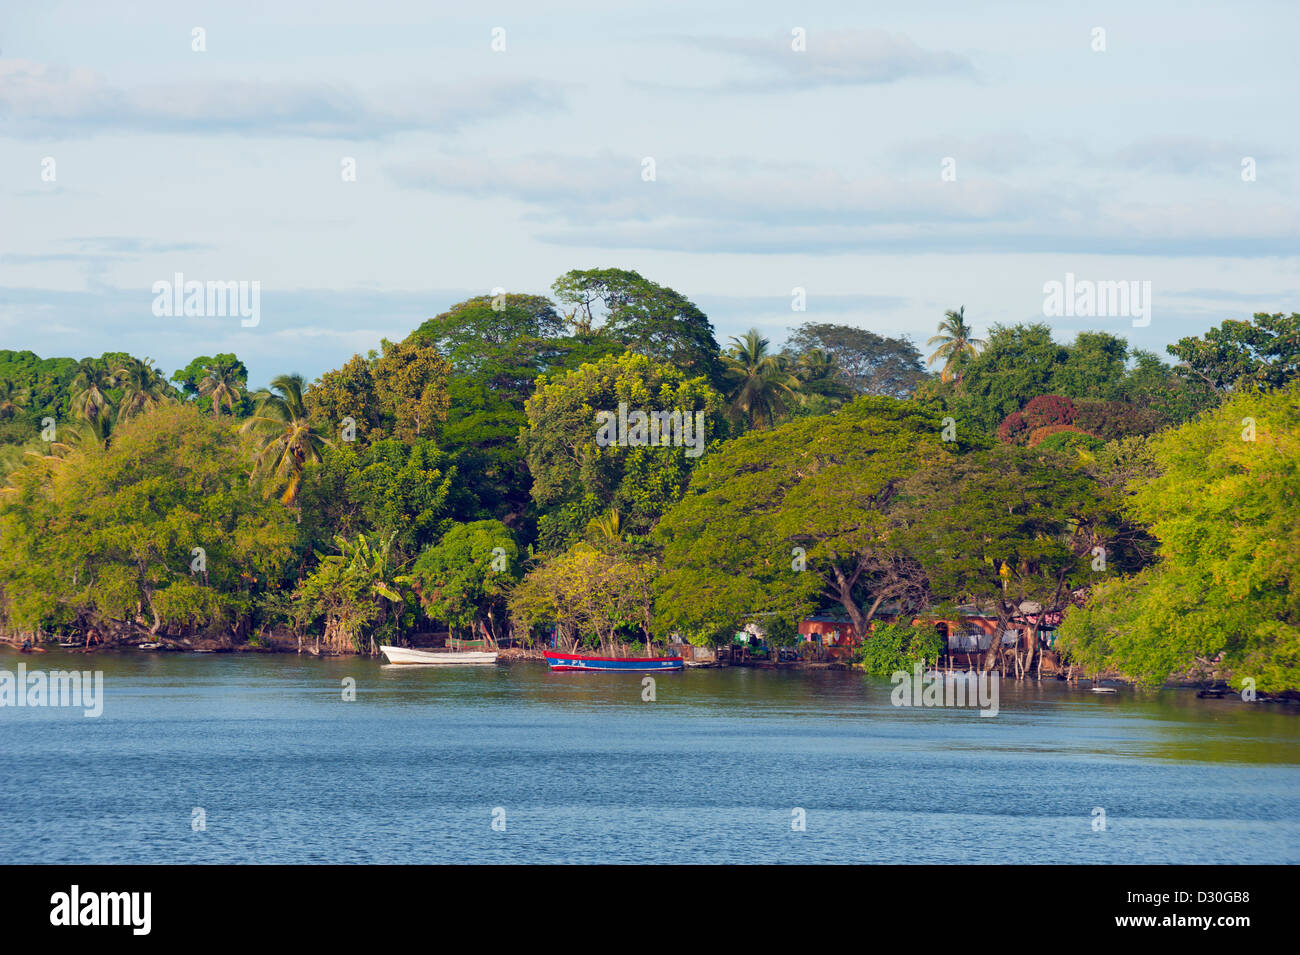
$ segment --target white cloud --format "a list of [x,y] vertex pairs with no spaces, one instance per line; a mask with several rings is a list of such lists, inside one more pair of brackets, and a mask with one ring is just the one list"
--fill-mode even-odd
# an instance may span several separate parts
[[87,69],[68,69],[22,60],[0,60],[0,120],[8,120],[10,135],[82,136],[98,132],[271,135],[328,138],[377,138],[407,131],[449,131],[467,124],[496,119],[507,112],[557,110],[563,101],[559,85],[544,82],[503,80],[439,87],[402,87],[381,91],[362,91],[336,83],[248,80],[123,87],[112,84],[106,77]]
[[656,181],[642,181],[639,157],[569,156],[547,153],[511,159],[436,157],[395,165],[389,172],[400,185],[473,198],[512,199],[522,203],[536,238],[557,245],[702,252],[779,253],[822,253],[863,250],[1123,252],[1138,255],[1239,254],[1279,254],[1295,248],[1300,236],[1300,211],[1271,202],[1266,196],[1140,199],[1105,184],[978,177],[941,182],[936,164],[933,177],[904,179],[867,170],[854,175],[820,165],[686,157],[658,163]]
[[792,36],[788,34],[767,38],[689,37],[682,40],[694,46],[740,57],[753,69],[749,76],[736,78],[722,84],[726,90],[769,90],[886,84],[908,78],[934,76],[974,76],[975,67],[966,55],[951,51],[923,49],[906,35],[879,30],[830,30],[808,29],[805,50],[797,51],[792,48]]

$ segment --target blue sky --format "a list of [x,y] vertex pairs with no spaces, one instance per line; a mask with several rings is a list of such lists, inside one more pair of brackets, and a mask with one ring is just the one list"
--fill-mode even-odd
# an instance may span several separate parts
[[[1049,321],[1063,341],[1082,328],[1105,328],[1151,349],[1253,311],[1300,311],[1300,175],[1296,123],[1300,7],[1293,3],[924,3],[491,3],[453,6],[426,2],[75,2],[7,0],[0,12],[0,346],[77,357],[119,349],[154,358],[170,373],[196,355],[235,350],[257,384],[284,370],[315,376],[465,298],[497,288],[542,294],[568,268],[627,267],[687,294],[713,318],[720,342],[754,324],[776,341],[801,321],[844,322],[925,342],[945,309],[962,305],[980,332],[994,322]],[[1140,329],[1124,318],[1044,319],[1043,285],[1070,272],[1081,279],[1151,281],[1152,323]],[[237,319],[155,317],[151,286],[179,271],[188,279],[261,282],[261,324],[243,329]],[[806,288],[807,312],[791,312],[792,288]],[[356,182],[340,176],[345,157],[356,160]],[[206,52],[192,50],[194,27],[205,30]],[[1242,181],[1243,158],[1254,160],[1256,180]],[[806,50],[791,49],[794,29],[805,30]],[[504,29],[505,51],[491,49],[496,27]],[[945,157],[955,162],[956,179],[941,178]],[[42,180],[45,159],[54,159],[55,181]]]

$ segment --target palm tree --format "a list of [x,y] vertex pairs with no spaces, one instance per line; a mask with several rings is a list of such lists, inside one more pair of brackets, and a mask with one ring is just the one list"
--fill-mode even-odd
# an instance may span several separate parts
[[308,462],[320,460],[325,446],[332,443],[313,429],[303,402],[304,380],[300,374],[279,375],[271,381],[270,389],[257,392],[257,403],[254,413],[241,427],[241,432],[257,434],[261,440],[250,479],[255,479],[259,474],[269,478],[265,493],[269,495],[277,486],[284,485],[281,501],[287,506],[294,506],[301,486],[303,470]]
[[57,453],[67,453],[73,450],[104,450],[108,443],[112,429],[112,419],[105,415],[68,425],[61,425],[59,429],[60,440],[51,443],[51,449]]
[[799,381],[799,390],[804,401],[815,396],[823,398],[832,405],[838,405],[852,396],[852,390],[844,380],[835,354],[823,349],[813,348],[801,353],[795,365],[795,374]]
[[730,338],[733,344],[723,356],[725,377],[732,382],[731,405],[733,412],[746,420],[752,429],[764,421],[768,427],[773,425],[777,416],[785,412],[788,400],[794,398],[799,387],[799,380],[788,371],[788,361],[784,356],[768,352],[769,341],[761,337],[756,329],[751,329],[742,336]]
[[[107,415],[88,420],[59,426],[59,439],[48,441],[48,451],[23,451],[28,469],[39,466],[42,470],[38,472],[48,478],[63,469],[74,452],[80,452],[84,455],[97,451],[103,451],[107,444],[111,420]],[[11,493],[16,492],[20,477],[26,469],[21,468],[8,476],[9,484],[0,490]]]
[[115,377],[102,359],[87,358],[79,362],[76,373],[71,383],[72,407],[82,417],[89,421],[107,416],[112,404],[110,392],[117,384]]
[[14,416],[23,405],[27,404],[29,397],[28,389],[16,387],[13,381],[6,379],[0,381],[0,418],[9,418]]
[[204,376],[198,384],[198,392],[202,397],[211,397],[214,416],[219,417],[222,403],[228,407],[233,415],[235,406],[240,400],[243,382],[235,367],[224,362],[216,362],[204,367]]
[[114,372],[114,380],[122,389],[121,403],[118,412],[119,421],[174,400],[173,390],[159,370],[155,368],[150,358],[143,359],[127,358]]
[[926,364],[933,364],[940,360],[945,362],[941,375],[942,381],[947,382],[955,376],[960,378],[960,369],[964,364],[978,355],[980,349],[986,344],[984,340],[972,338],[973,328],[965,323],[963,305],[957,311],[947,310],[944,319],[938,326],[939,334],[930,338],[927,342],[927,347],[940,342],[940,346],[928,359]]

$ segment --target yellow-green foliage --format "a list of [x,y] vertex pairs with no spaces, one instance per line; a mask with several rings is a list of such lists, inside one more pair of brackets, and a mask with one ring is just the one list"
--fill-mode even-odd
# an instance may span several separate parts
[[1153,685],[1181,672],[1229,675],[1236,686],[1250,677],[1263,692],[1300,688],[1300,419],[1300,383],[1277,391],[1240,393],[1218,409],[1156,439],[1151,448],[1160,475],[1133,485],[1132,513],[1160,540],[1160,563],[1134,576],[1097,587],[1085,608],[1067,613],[1060,643],[1072,659],[1093,671],[1109,667]]
[[[249,619],[255,596],[289,559],[294,531],[293,518],[279,503],[265,500],[248,485],[250,450],[229,424],[203,415],[193,406],[163,405],[120,424],[107,451],[91,443],[77,450],[62,444],[47,456],[28,455],[28,463],[9,476],[0,500],[0,611],[7,626],[23,630],[73,624],[111,629],[126,624],[155,631],[166,626],[223,628]],[[194,548],[203,548],[202,563],[196,571]]]
[[624,627],[637,627],[645,634],[650,632],[650,617],[653,597],[651,587],[657,567],[653,559],[632,554],[618,544],[600,548],[582,541],[561,553],[548,558],[530,572],[511,593],[509,607],[516,625],[527,631],[530,627],[557,625],[565,642],[595,638],[603,647],[613,643],[616,631]]
[[691,378],[672,366],[631,352],[611,355],[567,373],[538,379],[536,392],[526,403],[528,426],[520,437],[533,480],[533,497],[539,505],[562,512],[565,504],[573,507],[562,532],[550,535],[542,527],[543,545],[553,548],[572,542],[569,531],[581,531],[591,518],[613,507],[622,514],[631,533],[643,532],[681,495],[700,456],[687,456],[687,448],[675,446],[623,446],[598,444],[597,412],[617,412],[621,401],[631,409],[645,412],[678,410],[688,415],[703,411],[706,443],[725,433],[723,399],[702,377]]

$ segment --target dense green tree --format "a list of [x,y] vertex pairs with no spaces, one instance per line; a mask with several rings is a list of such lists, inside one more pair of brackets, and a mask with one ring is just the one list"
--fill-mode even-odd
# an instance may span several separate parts
[[869,637],[855,650],[855,658],[868,674],[887,677],[898,671],[911,673],[916,663],[934,664],[945,650],[945,641],[933,625],[914,625],[908,622],[900,622],[873,625]]
[[960,383],[929,387],[926,391],[944,398],[961,427],[978,429],[991,433],[1007,415],[1020,410],[1024,403],[1036,396],[1053,393],[1054,374],[1065,362],[1068,353],[1065,347],[1053,341],[1050,328],[1044,324],[1009,326],[995,325],[991,328],[983,351],[964,365]]
[[695,641],[766,613],[796,619],[824,602],[840,605],[860,634],[886,600],[916,598],[924,586],[907,555],[894,546],[892,510],[900,483],[930,460],[941,457],[940,422],[916,404],[883,398],[862,398],[829,416],[797,420],[768,431],[752,432],[713,451],[695,474],[686,495],[663,519],[655,532],[664,549],[664,568],[656,584],[656,622],[660,631],[679,630]]
[[543,296],[511,293],[494,296],[478,296],[457,304],[434,318],[428,320],[412,333],[409,340],[422,341],[432,345],[449,360],[458,373],[480,371],[486,363],[501,362],[509,355],[521,359],[521,365],[538,369],[534,376],[554,361],[555,341],[565,335],[565,323],[550,300]]
[[1258,691],[1273,692],[1300,687],[1300,523],[1294,518],[1300,498],[1300,383],[1267,394],[1244,388],[1225,405],[1151,441],[1151,451],[1158,475],[1134,474],[1131,511],[1159,540],[1159,563],[1136,574],[1095,588],[1085,607],[1067,613],[1059,646],[1088,672],[1115,671],[1154,685],[1176,675],[1253,680]]
[[511,397],[489,387],[483,380],[468,376],[453,376],[448,383],[450,408],[447,420],[440,429],[440,443],[455,459],[463,484],[471,488],[486,513],[515,527],[520,525],[529,509],[531,481],[518,433],[528,424],[522,401],[517,407]]
[[1166,348],[1170,354],[1182,359],[1181,371],[1219,392],[1227,392],[1251,388],[1269,388],[1281,386],[1300,375],[1300,312],[1288,315],[1256,313],[1250,321],[1227,320],[1201,337],[1186,337]]
[[919,392],[943,400],[960,425],[990,432],[1036,397],[1053,394],[1066,396],[1080,403],[1125,403],[1141,411],[1127,416],[1126,428],[1143,427],[1152,430],[1185,421],[1218,401],[1212,390],[1201,381],[1181,377],[1149,351],[1127,350],[1126,341],[1104,332],[1081,332],[1071,345],[1056,344],[1047,324],[993,326],[984,351],[964,364],[960,381],[925,383]]
[[1150,351],[1134,349],[1129,352],[1131,365],[1119,387],[1119,398],[1131,405],[1142,409],[1143,413],[1151,416],[1156,425],[1152,429],[1181,425],[1201,412],[1218,404],[1220,397],[1212,387],[1195,375],[1181,374]]
[[654,557],[618,546],[597,546],[581,540],[564,551],[545,557],[512,591],[508,605],[516,626],[525,633],[540,627],[555,627],[557,647],[565,651],[594,646],[606,655],[615,652],[617,635],[629,629],[639,630],[648,647],[653,643],[652,616],[653,584],[658,566]]
[[113,380],[119,389],[118,420],[145,412],[166,403],[177,401],[178,396],[161,372],[153,364],[151,359],[127,358],[113,370]]
[[302,537],[310,547],[325,547],[337,533],[350,538],[361,533],[393,542],[395,555],[412,557],[439,537],[456,519],[474,511],[473,496],[459,484],[456,467],[434,441],[425,439],[409,445],[395,439],[386,439],[364,447],[344,441],[322,447],[320,462],[306,467],[298,502],[303,512]]
[[715,387],[720,386],[721,365],[711,323],[700,309],[675,290],[655,283],[632,271],[617,269],[571,270],[555,281],[553,288],[556,300],[571,307],[570,317],[579,330],[592,330],[598,325],[605,334],[639,353],[673,365],[690,376],[703,376]]
[[107,451],[94,446],[38,457],[12,477],[0,498],[0,606],[8,626],[27,631],[39,627],[126,635],[174,630],[246,635],[253,621],[256,594],[275,583],[291,549],[292,519],[277,502],[264,502],[249,492],[245,475],[246,450],[232,433],[189,407],[174,404],[139,414],[119,426]]
[[1120,394],[1128,356],[1128,342],[1109,333],[1084,331],[1079,333],[1072,344],[1066,346],[1063,363],[1054,370],[1051,383],[1053,392],[1077,399],[1115,400]]
[[78,362],[70,358],[42,359],[31,351],[0,350],[0,381],[6,382],[27,397],[24,407],[27,414],[38,420],[44,416],[52,416],[57,419],[66,417],[70,412],[71,383],[77,372]]
[[520,550],[514,535],[500,521],[486,520],[452,526],[436,545],[424,551],[413,566],[409,578],[427,615],[454,628],[462,628],[496,643],[502,638],[507,620],[506,599],[522,574]]
[[486,512],[515,526],[524,527],[530,501],[530,480],[517,434],[528,424],[523,405],[533,394],[538,377],[574,368],[624,350],[616,341],[598,333],[566,334],[566,324],[550,300],[542,296],[507,294],[472,298],[423,323],[407,340],[431,343],[450,361],[452,372],[448,382],[449,412],[439,431],[441,445],[455,457],[464,482],[473,487]]
[[345,430],[352,439],[363,445],[385,438],[385,423],[383,410],[375,391],[375,383],[371,360],[358,354],[354,356],[337,369],[324,373],[314,382],[304,397],[304,405],[315,428],[325,435],[332,435],[343,441]]
[[416,341],[394,343],[384,339],[382,343],[382,353],[373,363],[375,393],[381,409],[387,417],[390,434],[407,442],[434,436],[436,425],[446,419],[449,403],[447,382],[451,367],[434,346]]
[[814,348],[802,352],[794,362],[793,373],[798,383],[797,394],[798,400],[797,415],[814,415],[830,413],[854,396],[854,392],[847,382],[834,353]]
[[[533,498],[545,512],[538,526],[546,547],[559,547],[579,536],[590,519],[612,508],[618,509],[632,533],[643,533],[681,494],[697,461],[713,439],[726,433],[722,399],[701,377],[691,378],[677,368],[628,351],[550,378],[539,379],[537,392],[527,403],[528,428],[519,436],[533,480]],[[676,422],[661,430],[657,412]],[[599,414],[613,416],[613,428],[600,424]],[[626,411],[627,432],[613,435],[621,426]]]
[[247,391],[248,370],[234,353],[220,353],[213,356],[197,356],[185,367],[174,372],[170,379],[179,389],[185,400],[196,400],[202,397],[201,384],[214,370],[218,370],[233,391],[241,394]]
[[[899,511],[902,516],[898,542],[922,564],[932,592],[953,603],[990,608],[997,615],[999,633],[1027,601],[1050,613],[1064,608],[1075,591],[1115,573],[1126,550],[1119,498],[1100,487],[1077,457],[1046,450],[1001,446],[953,456],[940,465],[915,472],[901,489]],[[1093,548],[1113,549],[1108,566],[1098,562]],[[993,667],[1001,645],[994,640],[984,666]]]
[[1089,453],[1095,453],[1103,448],[1106,442],[1097,436],[1072,425],[1059,425],[1038,429],[1030,436],[1028,447],[1039,447],[1046,450],[1065,451],[1079,451]]
[[92,420],[108,417],[113,406],[113,395],[117,382],[109,362],[105,359],[96,359],[88,358],[79,362],[75,376],[71,384],[72,398],[72,406],[77,415],[86,420]]
[[27,390],[8,379],[0,379],[0,418],[11,418],[18,414],[20,410],[29,403],[29,394]]
[[234,415],[238,409],[242,407],[244,394],[247,389],[247,368],[232,354],[223,354],[215,357],[202,368],[202,375],[197,386],[197,395],[210,401],[214,417],[219,417],[223,405]]

